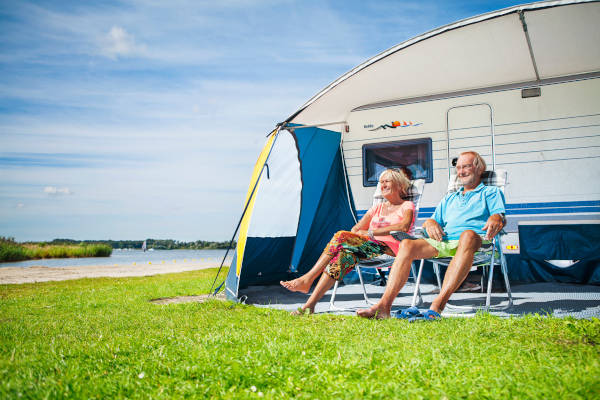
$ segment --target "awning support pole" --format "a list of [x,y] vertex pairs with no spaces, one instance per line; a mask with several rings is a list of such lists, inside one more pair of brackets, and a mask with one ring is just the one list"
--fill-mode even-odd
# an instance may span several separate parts
[[537,82],[538,81],[540,81],[540,78],[537,66],[534,55],[530,38],[528,31],[527,22],[526,24],[524,12],[525,11],[521,10],[519,12],[518,10],[519,17],[521,21],[523,29],[526,39],[531,59],[535,73]]

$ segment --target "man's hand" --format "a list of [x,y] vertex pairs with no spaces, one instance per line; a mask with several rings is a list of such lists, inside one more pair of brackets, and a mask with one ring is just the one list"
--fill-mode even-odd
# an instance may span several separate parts
[[429,237],[437,241],[442,241],[444,233],[441,227],[438,222],[433,219],[427,219],[423,225]]
[[485,225],[482,229],[486,231],[485,240],[492,240],[500,231],[504,227],[503,219],[502,215],[498,214],[492,214],[488,219]]

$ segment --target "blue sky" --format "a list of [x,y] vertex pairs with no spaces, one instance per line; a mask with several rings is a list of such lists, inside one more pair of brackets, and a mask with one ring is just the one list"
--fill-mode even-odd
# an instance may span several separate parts
[[265,135],[326,85],[361,62],[409,38],[460,19],[518,4],[514,1],[409,1],[223,0],[219,1],[153,0],[113,1],[26,1],[0,0],[0,234],[21,241],[60,238],[87,239],[121,239],[168,238],[185,241],[230,239],[241,212],[252,168],[265,140]]

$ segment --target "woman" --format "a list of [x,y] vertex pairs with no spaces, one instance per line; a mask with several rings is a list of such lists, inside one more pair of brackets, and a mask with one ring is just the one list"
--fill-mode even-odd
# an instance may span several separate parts
[[302,276],[296,279],[288,281],[281,281],[280,284],[289,290],[308,293],[313,282],[320,275],[321,277],[309,299],[299,310],[291,313],[295,315],[305,312],[308,308],[310,314],[314,312],[315,305],[334,284],[336,280],[341,280],[360,260],[369,259],[384,254],[394,256],[398,253],[399,243],[389,233],[393,231],[411,232],[414,223],[415,213],[415,207],[413,203],[403,199],[406,195],[410,182],[402,171],[395,169],[387,169],[381,175],[379,181],[384,202],[371,207],[359,222],[349,231],[340,231],[335,234],[312,269]]

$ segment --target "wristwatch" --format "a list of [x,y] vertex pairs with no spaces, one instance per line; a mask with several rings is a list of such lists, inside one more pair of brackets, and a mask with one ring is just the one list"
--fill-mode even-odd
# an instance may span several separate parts
[[368,231],[368,236],[372,239],[374,239],[374,235],[372,230],[370,228]]

